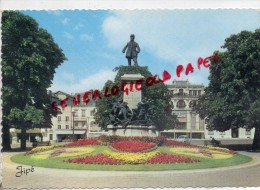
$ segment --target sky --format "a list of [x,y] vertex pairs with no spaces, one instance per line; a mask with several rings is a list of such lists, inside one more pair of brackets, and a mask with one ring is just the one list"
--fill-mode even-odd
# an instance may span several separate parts
[[[188,80],[193,84],[208,84],[209,68],[197,69],[197,61],[199,57],[205,58],[213,54],[215,50],[226,51],[220,47],[224,44],[226,38],[233,34],[237,34],[243,30],[253,31],[260,27],[260,11],[249,9],[235,9],[211,10],[207,10],[88,10],[54,11],[23,11],[21,12],[32,17],[38,22],[40,27],[45,29],[53,36],[54,40],[63,51],[68,60],[61,64],[56,70],[53,83],[49,89],[55,92],[62,91],[70,94],[87,91],[91,89],[101,89],[107,80],[113,80],[116,74],[113,69],[120,65],[127,65],[127,60],[122,52],[123,48],[129,40],[130,34],[135,34],[135,41],[139,44],[141,51],[138,57],[138,62],[140,66],[147,66],[151,73],[161,76],[164,70],[168,71],[172,76],[171,80],[165,83],[170,84],[174,79],[181,80]],[[181,64],[185,67],[188,63],[192,63],[195,71],[186,76],[183,72],[179,78],[176,75],[176,67]]]

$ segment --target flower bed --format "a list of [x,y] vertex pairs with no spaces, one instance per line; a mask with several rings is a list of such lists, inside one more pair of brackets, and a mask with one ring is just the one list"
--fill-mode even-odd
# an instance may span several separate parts
[[226,148],[216,147],[211,146],[207,146],[207,148],[211,150],[215,150],[221,152],[232,154],[238,154],[236,151],[230,150]]
[[190,163],[199,162],[199,160],[197,159],[184,157],[184,156],[168,154],[166,153],[161,153],[147,160],[146,163],[151,164],[162,164],[179,163]]
[[148,143],[154,143],[158,145],[159,146],[163,144],[166,139],[166,138],[161,136],[155,137],[151,137],[145,136],[141,137],[135,136],[137,137],[132,136],[128,137],[124,137],[115,135],[109,136],[103,135],[97,138],[105,145],[109,145],[117,142],[124,141],[140,141]]
[[42,152],[53,149],[58,146],[40,146],[35,148],[34,148],[30,151],[28,151],[25,153],[26,155],[33,154],[40,152]]
[[120,141],[122,142],[117,142],[112,144],[111,147],[116,150],[124,152],[139,152],[148,151],[149,149],[156,148],[156,144],[154,143],[148,143],[140,141]]
[[60,158],[71,157],[78,156],[91,153],[92,152],[96,149],[88,147],[77,147],[75,148],[61,148],[47,151],[43,152],[38,152],[34,154],[31,155],[31,158],[34,159],[41,159],[56,158]]
[[82,146],[92,146],[99,145],[102,143],[96,138],[92,138],[90,139],[83,139],[70,143],[63,145],[63,147],[67,147]]
[[163,145],[166,146],[172,146],[176,147],[174,146],[181,147],[197,147],[199,146],[195,145],[189,143],[176,141],[174,140],[166,140]]
[[109,165],[116,165],[123,164],[120,161],[109,157],[104,154],[100,153],[102,154],[98,154],[84,157],[80,158],[77,158],[69,159],[66,161],[70,163],[85,164],[92,164]]
[[200,158],[217,159],[227,159],[233,157],[233,154],[232,154],[221,152],[214,150],[204,149],[198,148],[180,147],[174,147],[176,148],[172,148],[169,150],[173,153],[181,155],[196,157]]
[[116,152],[104,151],[104,154],[108,157],[112,159],[115,159],[121,161],[122,163],[129,164],[137,164],[144,163],[149,159],[160,153],[159,151],[154,151],[147,153],[124,153]]

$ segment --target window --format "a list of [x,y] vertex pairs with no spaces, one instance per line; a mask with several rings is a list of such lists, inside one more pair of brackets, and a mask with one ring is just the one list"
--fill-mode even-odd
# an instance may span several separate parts
[[183,95],[183,89],[179,89],[179,94],[182,95]]
[[195,89],[193,92],[193,96],[197,96],[197,91]]
[[74,122],[74,126],[77,127],[78,126],[78,122]]
[[201,94],[201,90],[199,90],[198,93],[199,97]]
[[58,121],[61,121],[61,116],[58,116]]
[[66,129],[69,129],[69,125],[66,125]]
[[185,102],[183,101],[185,100],[179,100],[177,103],[177,108],[185,108],[186,106]]
[[177,129],[186,129],[186,123],[179,123],[181,122],[177,123],[176,128]]
[[69,121],[69,116],[66,116],[66,121]]
[[189,90],[189,95],[192,96],[192,90]]
[[74,117],[78,117],[78,110],[73,110],[74,114]]
[[191,102],[190,100],[189,107],[190,108],[192,108],[197,105],[195,104],[198,103],[194,100],[192,100]]
[[82,127],[85,127],[86,126],[86,122],[82,122]]
[[58,125],[58,129],[61,129],[61,125]]
[[53,140],[53,134],[49,134],[49,140]]
[[82,110],[82,117],[83,117],[87,116],[85,114],[85,110]]
[[90,111],[90,116],[94,116],[95,110],[96,109],[94,109]]

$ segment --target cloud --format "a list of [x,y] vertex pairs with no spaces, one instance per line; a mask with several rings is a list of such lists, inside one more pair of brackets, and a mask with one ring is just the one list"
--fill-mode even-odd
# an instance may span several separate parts
[[66,81],[73,82],[75,78],[74,74],[67,72],[62,72],[61,75],[62,79],[66,82]]
[[90,35],[85,33],[86,34],[81,34],[80,36],[80,40],[85,41],[92,41],[93,40],[93,36]]
[[54,83],[53,84],[50,89],[51,90],[55,92],[58,91],[62,91],[68,93],[84,92],[93,89],[101,89],[104,87],[103,86],[107,80],[114,80],[116,73],[110,70],[101,70],[96,73],[92,75],[86,76],[85,78],[69,83],[67,81],[63,80],[62,81],[62,77],[58,78],[56,78],[60,76],[59,75],[55,75]]
[[73,29],[74,30],[80,30],[83,26],[84,28],[84,25],[80,23],[76,25],[75,25]]
[[56,10],[54,11],[47,11],[47,13],[53,15],[57,16],[61,16],[63,14],[62,11]]
[[168,10],[149,10],[119,11],[111,11],[111,13],[104,21],[102,26],[104,35],[110,48],[120,50],[129,40],[129,35],[133,33],[136,35],[136,40],[139,44],[141,48],[141,51],[145,51],[150,55],[169,63],[175,64],[186,63],[187,61],[196,59],[199,57],[203,57],[208,56],[223,45],[225,39],[232,34],[246,29],[248,30],[257,28],[259,22],[257,12],[248,12],[236,10],[222,10],[218,11],[210,10],[178,10],[174,11]]
[[67,32],[64,32],[63,35],[66,39],[73,40],[74,38],[75,37],[71,34]]
[[65,17],[62,21],[63,26],[64,25],[67,25],[69,23],[70,19],[66,18]]

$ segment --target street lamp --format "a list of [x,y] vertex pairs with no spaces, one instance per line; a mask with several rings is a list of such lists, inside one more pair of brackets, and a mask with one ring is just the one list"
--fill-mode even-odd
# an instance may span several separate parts
[[75,111],[72,111],[72,131],[73,133],[72,137],[72,141],[76,140],[75,139],[75,134],[74,121]]

